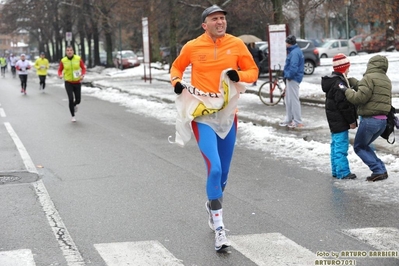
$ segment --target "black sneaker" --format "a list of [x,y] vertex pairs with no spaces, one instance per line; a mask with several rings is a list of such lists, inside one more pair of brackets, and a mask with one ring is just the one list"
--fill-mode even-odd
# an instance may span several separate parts
[[386,171],[385,173],[381,174],[371,174],[371,176],[367,177],[367,181],[373,182],[378,181],[384,180],[388,178],[388,175]]
[[356,179],[356,175],[351,173],[348,174],[348,175],[342,178],[343,179]]

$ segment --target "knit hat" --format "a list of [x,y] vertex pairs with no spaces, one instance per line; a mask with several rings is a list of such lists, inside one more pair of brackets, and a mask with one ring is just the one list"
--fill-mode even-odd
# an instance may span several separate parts
[[350,63],[349,60],[344,54],[340,53],[333,57],[333,68],[335,72],[345,73],[348,68],[350,67]]

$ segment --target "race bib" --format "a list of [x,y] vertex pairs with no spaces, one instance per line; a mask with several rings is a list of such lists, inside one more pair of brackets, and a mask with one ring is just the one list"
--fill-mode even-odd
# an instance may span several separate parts
[[41,69],[45,69],[47,67],[45,65],[41,65],[40,68]]
[[73,71],[73,74],[74,78],[79,78],[81,75],[81,70],[75,70],[77,71]]
[[21,71],[25,71],[27,69],[25,68],[21,68]]

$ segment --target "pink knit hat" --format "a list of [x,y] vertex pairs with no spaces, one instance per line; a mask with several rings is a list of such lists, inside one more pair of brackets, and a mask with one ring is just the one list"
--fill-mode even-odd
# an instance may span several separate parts
[[350,63],[349,60],[344,54],[340,53],[333,57],[333,68],[335,72],[345,73],[348,68],[350,67]]

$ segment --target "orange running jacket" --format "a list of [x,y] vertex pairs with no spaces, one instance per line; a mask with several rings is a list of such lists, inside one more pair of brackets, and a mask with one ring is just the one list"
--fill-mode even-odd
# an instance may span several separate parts
[[180,54],[172,64],[171,73],[171,82],[173,86],[183,77],[183,73],[187,67],[191,64],[192,68],[191,73],[191,84],[205,92],[219,93],[219,84],[221,72],[226,69],[230,68],[238,70],[239,80],[241,82],[254,83],[258,77],[258,69],[248,49],[241,39],[226,33],[224,37],[217,39],[215,43],[208,34],[204,33],[197,38],[186,43],[183,47]]

